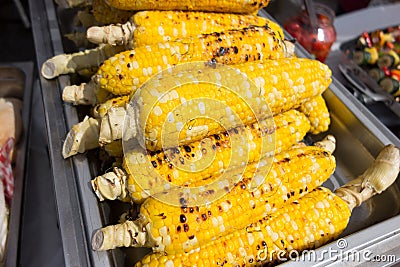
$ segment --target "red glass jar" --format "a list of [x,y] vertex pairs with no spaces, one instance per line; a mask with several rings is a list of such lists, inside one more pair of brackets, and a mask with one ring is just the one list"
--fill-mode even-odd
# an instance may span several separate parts
[[336,40],[336,32],[333,24],[335,16],[334,11],[329,7],[315,2],[315,8],[317,15],[317,27],[315,28],[311,27],[310,19],[304,8],[299,14],[291,18],[284,24],[284,28],[309,52],[317,59],[322,62],[324,62],[328,56],[332,45]]

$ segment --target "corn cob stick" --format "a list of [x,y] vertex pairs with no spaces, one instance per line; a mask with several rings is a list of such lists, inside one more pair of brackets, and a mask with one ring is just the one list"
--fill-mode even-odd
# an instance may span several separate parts
[[[71,144],[75,141],[72,139],[67,137],[64,143],[62,154],[65,155],[69,153],[73,154],[82,153],[88,150],[93,149],[98,147],[99,131],[99,121],[93,118],[86,116],[82,122],[73,126],[71,130],[77,133],[76,139],[77,138],[82,141],[77,144]],[[65,147],[71,148],[67,151],[65,151]]]
[[[270,149],[276,153],[281,153],[303,139],[309,128],[309,123],[304,115],[294,109],[283,114],[274,116],[275,129],[271,129],[271,124],[265,121],[241,128],[232,129],[227,132],[206,138],[186,146],[170,149],[163,152],[152,153],[147,156],[153,167],[164,180],[176,185],[191,185],[199,183],[210,183],[221,176],[221,174],[234,166],[240,166],[243,157],[232,157],[236,145],[231,140],[240,136],[245,137],[240,144],[243,148],[243,154],[248,153],[245,163],[255,163],[265,156],[271,146],[270,141],[266,136],[275,133],[275,148]],[[128,196],[136,202],[142,202],[150,194],[140,185],[136,182],[143,174],[142,167],[134,161],[135,153],[127,153],[124,158],[123,169],[117,168],[113,171],[97,177],[91,181],[93,189],[101,201],[108,199],[112,200],[116,199],[123,200]],[[152,181],[147,178],[150,189]],[[126,183],[127,187],[119,186]]]
[[249,1],[242,0],[226,1],[214,1],[212,4],[208,1],[200,0],[196,0],[170,1],[136,1],[128,0],[124,1],[118,0],[108,0],[107,2],[109,5],[119,9],[126,10],[134,10],[138,11],[145,10],[186,10],[199,11],[216,12],[239,13],[246,13],[244,14],[256,13],[260,9],[265,7],[269,4],[269,0]]
[[389,145],[383,149],[374,162],[360,177],[339,188],[333,193],[328,189],[319,187],[291,204],[287,205],[261,220],[228,235],[224,236],[188,253],[176,254],[151,253],[134,266],[138,267],[159,266],[259,266],[269,263],[277,263],[281,260],[290,256],[290,252],[294,250],[298,253],[306,249],[313,249],[321,246],[337,238],[347,226],[352,210],[366,200],[388,188],[395,180],[399,173],[400,163],[399,149]]
[[[216,63],[232,64],[271,59],[275,59],[293,56],[293,44],[282,40],[272,28],[256,26],[238,30],[231,30],[224,33],[217,33],[185,38],[169,43],[161,43],[122,52],[104,61],[98,72],[88,84],[82,84],[78,86],[67,86],[63,91],[90,90],[96,91],[99,87],[105,89],[116,95],[123,95],[132,93],[151,77],[152,75],[181,63],[204,61]],[[47,70],[45,78],[53,78],[63,73],[62,65],[57,72],[51,73],[54,68]],[[63,94],[74,95],[77,93],[65,93]],[[65,74],[71,69],[65,69]]]
[[311,125],[310,133],[314,134],[318,134],[327,131],[329,127],[330,123],[330,114],[328,108],[324,99],[322,95],[319,95],[305,102],[300,105],[299,110],[307,116],[310,121]]
[[59,76],[61,74],[74,73],[80,70],[90,68],[94,66],[99,66],[105,60],[119,52],[123,51],[125,47],[121,46],[101,45],[93,49],[86,50],[78,52],[71,54],[62,54],[55,56],[48,60],[42,65],[41,72],[42,76],[49,79]]
[[87,30],[87,39],[92,42],[98,44],[124,45],[125,47],[130,48],[158,43],[170,42],[182,38],[204,34],[210,34],[216,32],[223,32],[227,30],[240,29],[251,26],[262,26],[267,25],[276,32],[279,37],[283,39],[284,35],[281,26],[266,18],[253,15],[246,15],[227,13],[220,13],[181,11],[143,11],[135,14],[124,24],[113,24],[106,26],[96,26],[92,27]]
[[[268,174],[264,173],[262,169],[270,167],[262,166],[255,173],[253,170],[245,173],[242,180],[237,183],[228,193],[216,200],[205,205],[187,206],[183,200],[181,206],[171,205],[153,198],[149,198],[141,205],[139,218],[135,221],[128,221],[119,225],[108,226],[97,231],[92,240],[92,247],[96,250],[105,250],[123,246],[152,247],[154,251],[163,251],[170,253],[186,252],[209,242],[217,237],[231,233],[238,229],[245,227],[248,223],[273,213],[289,203],[294,201],[320,185],[332,174],[336,166],[335,159],[326,148],[315,146],[305,146],[296,148],[277,155]],[[260,172],[267,175],[265,180],[253,191],[249,190],[253,176],[257,177]],[[331,147],[331,139],[326,139]]]

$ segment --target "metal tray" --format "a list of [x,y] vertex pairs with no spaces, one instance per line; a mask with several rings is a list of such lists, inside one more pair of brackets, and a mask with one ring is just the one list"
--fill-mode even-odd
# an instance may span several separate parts
[[[400,138],[400,123],[399,116],[394,113],[384,103],[368,100],[370,101],[362,101],[363,95],[356,88],[354,91],[354,86],[347,82],[349,81],[344,79],[344,83],[349,90],[377,117],[398,137]],[[342,53],[340,62],[346,65],[351,65],[357,68],[357,71],[361,73],[360,75],[364,76],[368,83],[371,84],[376,85],[375,88],[371,88],[370,92],[376,93],[382,95],[391,96],[380,87],[378,83],[371,78],[367,73],[368,67],[364,66],[357,66],[352,60],[350,56],[356,49],[357,40],[358,40],[360,36],[357,37],[342,43],[339,48]],[[400,103],[394,101],[393,108],[399,110],[400,110]],[[386,27],[381,30],[386,30],[390,27]],[[358,82],[363,83],[359,79]],[[397,24],[392,27],[398,26]],[[392,99],[394,100],[394,96]]]
[[[66,266],[132,266],[133,262],[143,256],[149,250],[137,249],[117,249],[106,252],[96,252],[91,250],[90,244],[91,236],[95,230],[109,223],[115,223],[120,205],[111,202],[99,203],[90,187],[90,179],[100,172],[95,161],[91,161],[91,153],[80,155],[64,160],[61,154],[63,141],[70,127],[81,119],[81,111],[71,105],[63,103],[61,99],[61,89],[72,82],[69,76],[63,76],[53,80],[40,79],[45,110],[50,152],[61,235]],[[335,154],[338,166],[334,175],[326,185],[330,188],[334,188],[357,176],[365,170],[385,145],[391,143],[400,146],[400,140],[391,132],[370,112],[362,105],[335,79],[330,88],[325,94],[332,116],[332,125],[329,132],[337,136],[338,144]],[[390,235],[396,238],[400,238],[400,179],[389,190],[368,202],[354,212],[348,228],[344,234],[349,241],[348,249],[363,246],[375,251],[383,246],[374,241],[384,242],[381,237]],[[36,50],[38,68],[50,57],[70,49],[63,47],[62,28],[68,27],[70,16],[59,16],[71,10],[62,10],[54,4],[52,0],[30,0],[33,33]],[[299,56],[310,56],[299,46],[297,50]],[[333,258],[322,258],[322,262],[329,263]],[[311,262],[304,262],[309,266]]]
[[22,116],[23,131],[20,139],[16,147],[17,151],[17,156],[14,169],[14,193],[10,208],[8,236],[7,235],[5,266],[16,266],[18,258],[19,245],[22,205],[24,196],[25,184],[25,180],[26,172],[25,174],[26,163],[28,159],[27,151],[30,121],[31,98],[32,88],[32,80],[34,69],[33,62],[17,62],[1,63],[0,66],[12,67],[21,71],[25,75],[24,86]]

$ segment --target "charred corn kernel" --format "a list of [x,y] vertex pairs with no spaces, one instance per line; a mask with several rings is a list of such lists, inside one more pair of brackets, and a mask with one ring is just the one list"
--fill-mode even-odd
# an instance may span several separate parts
[[[279,154],[274,158],[271,171],[267,173],[265,179],[255,191],[248,190],[252,177],[265,170],[268,166],[259,167],[257,171],[252,170],[251,164],[243,175],[243,179],[239,182],[226,194],[217,200],[206,205],[194,206],[186,206],[184,198],[181,206],[171,205],[153,198],[149,198],[141,205],[139,219],[121,224],[102,228],[94,235],[93,248],[97,250],[111,249],[120,246],[150,246],[155,250],[171,253],[187,252],[210,242],[218,237],[228,235],[269,214],[274,214],[282,208],[322,184],[333,173],[336,163],[331,153],[320,147],[314,146],[304,146],[295,148]],[[124,237],[124,243],[114,239],[116,236]],[[172,217],[173,224],[165,224],[166,219]],[[301,222],[296,220],[300,229]]]
[[163,70],[180,63],[199,61],[209,61],[214,63],[233,64],[261,60],[284,58],[286,49],[284,41],[277,30],[266,25],[262,27],[254,26],[238,30],[232,30],[221,33],[206,34],[199,37],[190,37],[169,43],[160,43],[143,47],[138,47],[133,50],[124,51],[104,61],[103,65],[99,68],[98,73],[92,78],[99,86],[117,95],[130,94],[153,75]]
[[[313,249],[336,239],[347,226],[351,212],[346,202],[326,188],[319,187],[311,192],[290,204],[280,208],[275,212],[258,221],[229,234],[214,240],[188,253],[172,254],[152,253],[144,257],[145,258],[134,266],[139,267],[148,267],[156,261],[156,266],[192,266],[189,263],[191,258],[196,258],[197,264],[207,261],[207,266],[251,266],[269,263],[279,263],[279,258],[289,257],[289,253],[294,250],[300,252],[306,249]],[[214,251],[218,252],[213,256],[203,254],[202,251]],[[312,218],[305,216],[307,212],[319,214]]]
[[325,100],[322,95],[319,95],[303,103],[298,109],[307,116],[310,122],[311,126],[310,132],[313,134],[318,134],[327,131],[329,127],[330,123],[330,114],[327,106]]
[[224,1],[215,1],[211,4],[210,1],[198,0],[191,1],[187,0],[175,1],[144,1],[122,0],[105,0],[109,5],[114,7],[118,9],[139,11],[144,10],[188,10],[199,11],[218,12],[241,13],[256,13],[260,9],[267,6],[269,4],[269,0],[262,0],[248,1],[244,0]]
[[[243,157],[235,157],[232,153],[237,150],[244,153],[248,152],[245,163],[257,162],[262,158],[266,156],[265,154],[275,149],[275,153],[279,153],[285,151],[295,144],[303,139],[310,127],[308,120],[303,114],[295,110],[291,110],[284,113],[274,116],[274,125],[266,121],[247,126],[243,128],[236,128],[224,133],[214,135],[188,145],[159,152],[151,152],[149,155],[149,160],[158,173],[164,180],[177,185],[200,185],[206,183],[210,183],[221,176],[223,172],[233,167],[242,165]],[[136,181],[143,172],[142,167],[140,166],[126,154],[123,165],[128,177],[131,197],[136,202],[141,202],[149,196]],[[105,146],[106,151],[110,152],[112,156],[118,156],[122,157],[122,143],[115,141],[110,144]],[[239,145],[244,149],[233,148],[231,140],[236,137],[244,137]],[[275,132],[275,148],[271,147],[270,141],[265,136]],[[101,176],[94,179],[93,183],[98,184],[104,178]],[[118,198],[118,196],[113,196],[112,199]]]
[[92,13],[95,18],[98,22],[102,24],[119,23],[123,23],[127,22],[132,15],[133,15],[134,11],[130,11],[122,10],[115,8],[107,4],[105,0],[93,0],[92,11]]
[[121,96],[115,97],[95,106],[92,112],[94,117],[104,117],[107,112],[112,108],[120,107],[124,107],[125,105],[129,103],[130,97],[129,95],[124,95],[126,96]]

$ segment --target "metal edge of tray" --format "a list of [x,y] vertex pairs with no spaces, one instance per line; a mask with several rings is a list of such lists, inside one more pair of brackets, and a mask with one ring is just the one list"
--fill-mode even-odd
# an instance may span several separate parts
[[20,227],[21,223],[22,205],[24,197],[26,169],[26,163],[29,159],[29,155],[26,153],[29,146],[29,132],[31,117],[30,118],[31,100],[33,82],[32,78],[34,70],[33,62],[11,62],[6,64],[0,64],[3,65],[15,67],[22,71],[25,75],[23,100],[22,117],[23,132],[19,141],[16,147],[17,149],[17,154],[14,172],[14,194],[10,209],[9,224],[6,248],[5,266],[17,266],[19,251]]
[[[68,128],[79,121],[76,108],[68,104],[62,103],[60,89],[69,84],[69,79],[66,75],[50,81],[40,77],[40,81],[45,109],[47,130],[50,148],[50,157],[54,181],[54,185],[59,217],[59,221],[66,266],[113,266],[118,265],[112,256],[114,253],[92,251],[90,247],[90,240],[92,232],[103,225],[101,208],[90,187],[91,174],[88,160],[85,155],[78,155],[70,159],[64,160],[61,155],[62,141],[65,138]],[[57,21],[54,3],[50,0],[34,1],[30,0],[32,25],[37,56],[37,64],[39,69],[43,62],[54,55],[63,53],[60,33]],[[382,143],[398,143],[398,139],[368,111],[354,100],[352,95],[348,95],[341,89],[339,84],[334,80],[331,89],[364,124],[370,130],[378,135]]]
[[77,119],[77,114],[71,108],[69,113],[64,110],[64,104],[61,97],[61,88],[69,83],[69,78],[65,76],[52,80],[46,80],[40,74],[40,68],[45,60],[55,55],[63,53],[62,42],[55,9],[55,3],[51,0],[29,0],[31,22],[36,54],[37,65],[41,90],[42,90],[47,136],[49,144],[49,150],[51,169],[53,177],[55,198],[58,215],[58,221],[62,242],[62,249],[64,258],[65,266],[111,266],[108,261],[108,257],[91,258],[89,243],[90,238],[87,230],[91,222],[96,221],[99,226],[101,222],[101,217],[97,205],[88,206],[82,205],[80,196],[82,188],[84,188],[79,180],[88,175],[88,164],[83,163],[81,168],[76,163],[77,159],[73,160],[71,159],[65,160],[62,156],[62,144],[67,132],[67,117]]

